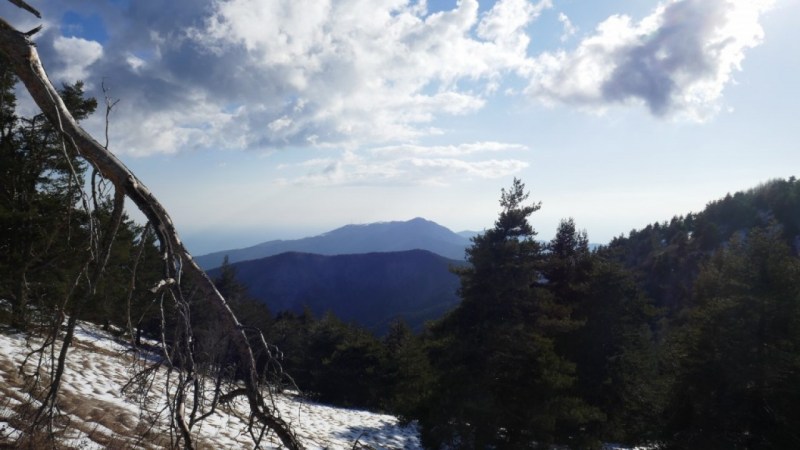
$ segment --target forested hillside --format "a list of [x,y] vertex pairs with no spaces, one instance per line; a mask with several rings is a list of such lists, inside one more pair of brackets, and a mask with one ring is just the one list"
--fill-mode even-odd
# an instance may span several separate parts
[[[399,321],[382,340],[329,314],[321,318],[310,311],[279,314],[269,326],[274,343],[287,351],[286,365],[304,391],[326,401],[384,409],[419,422],[424,444],[431,448],[521,448],[566,445],[572,448],[599,448],[604,441],[672,448],[789,448],[800,444],[793,430],[800,393],[800,265],[797,242],[800,183],[793,179],[771,181],[751,190],[711,202],[705,210],[631,232],[592,252],[586,234],[571,219],[563,220],[553,241],[540,243],[530,220],[541,205],[527,202],[527,193],[519,180],[501,195],[503,209],[494,227],[473,239],[466,266],[459,268],[461,303],[416,336]],[[235,286],[235,265],[226,270]]]
[[[330,311],[342,320],[354,322],[378,334],[384,334],[393,320],[402,319],[419,332],[426,321],[440,317],[457,304],[458,278],[450,270],[464,264],[463,261],[451,260],[424,250],[329,256],[300,253],[287,253],[256,260],[239,262],[231,265],[238,279],[253,297],[265,303],[270,310],[300,313],[305,307],[318,316]],[[214,277],[222,269],[214,269],[209,273]]]
[[775,180],[767,182],[746,192],[739,192],[709,203],[703,211],[675,217],[668,221],[658,222],[615,239],[603,250],[602,254],[622,263],[637,274],[642,285],[659,306],[664,306],[674,312],[680,310],[691,299],[693,284],[703,263],[714,253],[730,244],[733,237],[744,241],[752,230],[759,228],[772,230],[778,239],[790,247],[796,254],[800,249],[800,183],[793,177],[787,180]]
[[[134,223],[122,211],[114,212],[112,188],[108,182],[97,175],[71,146],[64,146],[57,133],[42,114],[23,118],[16,114],[15,78],[8,71],[4,61],[0,60],[0,185],[0,298],[8,300],[12,307],[11,317],[3,317],[19,329],[27,329],[33,314],[39,314],[64,302],[78,288],[92,292],[79,301],[65,304],[68,312],[105,324],[125,325],[123,314],[130,304],[132,313],[142,317],[151,296],[147,291],[160,277],[159,258],[153,231]],[[86,265],[96,265],[95,254],[100,251],[101,239],[112,239],[102,234],[108,229],[115,214],[121,214],[104,269],[105,274],[98,282],[78,276]],[[83,119],[96,112],[97,100],[84,97],[82,82],[61,89],[62,99],[78,120]],[[83,189],[88,182],[93,187],[88,197]]]

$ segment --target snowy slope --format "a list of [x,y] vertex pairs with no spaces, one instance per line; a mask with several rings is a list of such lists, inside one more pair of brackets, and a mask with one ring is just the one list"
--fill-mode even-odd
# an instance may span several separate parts
[[[69,416],[71,433],[62,440],[63,444],[71,448],[93,449],[129,447],[142,448],[162,448],[169,445],[166,413],[157,413],[163,406],[153,402],[142,405],[122,394],[122,389],[133,366],[136,362],[127,346],[112,339],[94,325],[83,323],[76,332],[76,345],[70,350],[61,398],[62,409]],[[315,404],[289,395],[280,395],[275,400],[283,418],[290,423],[305,447],[309,449],[350,449],[357,440],[361,444],[378,449],[416,449],[420,447],[417,431],[413,426],[404,427],[392,416]],[[32,343],[27,342],[24,335],[0,332],[0,445],[14,442],[20,434],[11,418],[27,398],[22,389],[23,381],[19,374],[19,368]],[[251,448],[253,443],[244,431],[244,423],[239,417],[247,417],[247,405],[234,403],[228,411],[217,412],[194,430],[199,447],[212,449]],[[158,416],[156,427],[148,432],[143,428],[154,415]],[[156,376],[156,382],[163,383],[165,379],[164,372]],[[279,441],[273,437],[270,442],[274,448],[279,448]]]

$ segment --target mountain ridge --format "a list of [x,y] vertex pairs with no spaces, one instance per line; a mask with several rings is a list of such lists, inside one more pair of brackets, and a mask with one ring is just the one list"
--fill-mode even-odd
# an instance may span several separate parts
[[[360,254],[324,255],[295,252],[288,252],[259,259],[231,263],[238,281],[248,288],[249,295],[265,303],[273,312],[288,311],[300,312],[307,307],[318,317],[330,311],[343,320],[354,322],[381,334],[394,319],[402,318],[414,329],[420,330],[425,322],[439,317],[458,303],[459,277],[450,269],[467,263],[446,258],[426,250],[417,249],[398,252],[375,252]],[[212,277],[217,276],[220,268],[208,272]]]
[[471,244],[470,239],[454,232],[445,227],[427,219],[419,217],[406,221],[393,221],[346,225],[318,235],[294,240],[275,240],[267,241],[243,248],[219,251],[195,257],[195,261],[204,269],[219,267],[227,255],[230,263],[253,260],[288,252],[295,252],[328,255],[361,254],[376,252],[395,252],[418,249],[426,250],[449,259],[464,260],[466,248]]

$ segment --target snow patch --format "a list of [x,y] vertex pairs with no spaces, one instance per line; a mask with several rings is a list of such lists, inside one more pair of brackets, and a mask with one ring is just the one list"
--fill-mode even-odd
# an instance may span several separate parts
[[[156,417],[155,437],[168,441],[167,427],[169,418],[166,413],[158,412],[164,407],[163,399],[150,398],[148,402],[137,402],[123,394],[122,390],[128,380],[131,369],[136,362],[131,347],[93,324],[81,323],[76,327],[74,344],[68,355],[60,400],[63,409],[70,419],[70,431],[62,437],[61,444],[68,448],[97,449],[107,448],[103,443],[115,439],[140,448],[162,448],[157,439],[138,440],[137,427],[144,419]],[[355,442],[378,449],[421,449],[415,425],[402,426],[394,416],[317,404],[288,393],[277,395],[275,403],[283,418],[290,423],[303,445],[309,449],[351,449]],[[11,424],[15,411],[27,397],[17,373],[22,360],[36,342],[27,342],[25,335],[0,333],[0,407],[0,443],[14,443],[22,433]],[[249,410],[245,401],[240,399],[221,409],[194,429],[195,438],[206,448],[252,448],[250,436],[243,432],[243,422],[240,417],[247,418]],[[275,436],[269,436],[267,447],[279,448],[280,443]],[[155,379],[157,384],[166,382],[166,371],[161,369]]]

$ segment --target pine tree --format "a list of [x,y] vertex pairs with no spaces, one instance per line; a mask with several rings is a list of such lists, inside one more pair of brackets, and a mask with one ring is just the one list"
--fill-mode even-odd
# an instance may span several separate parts
[[561,220],[555,236],[547,246],[547,258],[544,270],[546,285],[560,303],[571,307],[571,318],[579,324],[576,328],[557,337],[557,349],[560,355],[577,365],[577,379],[572,394],[590,405],[582,409],[587,420],[578,428],[568,429],[563,432],[574,437],[573,443],[581,448],[600,447],[602,442],[624,442],[637,444],[648,440],[658,411],[658,363],[653,335],[651,329],[657,312],[636,285],[632,276],[619,265],[589,250],[587,232],[578,229],[572,219]]
[[677,363],[676,378],[667,412],[663,440],[675,448],[799,448],[800,444],[797,426],[800,421],[800,350],[800,260],[793,255],[778,227],[752,229],[746,236],[736,236],[703,267],[695,285],[694,305],[684,313],[682,326],[676,329],[671,350]]
[[423,337],[414,335],[407,323],[400,318],[391,324],[387,333],[383,340],[386,356],[386,366],[383,371],[387,381],[387,396],[385,404],[386,408],[402,420],[409,420],[420,413],[416,410],[421,404],[423,399],[429,394],[431,387],[431,368],[423,347]]
[[595,421],[582,430],[588,440],[595,442],[619,442],[634,445],[654,441],[663,394],[660,381],[658,354],[653,330],[661,314],[644,295],[631,274],[616,263],[595,254],[580,300],[575,304],[573,317],[583,323],[580,328],[564,336],[564,354],[577,364],[576,394],[602,413],[603,419]]
[[432,328],[431,359],[436,376],[433,392],[427,402],[427,416],[421,419],[422,433],[426,445],[435,448],[445,446],[464,448],[528,448],[534,445],[545,446],[553,442],[566,442],[570,437],[559,433],[586,420],[584,403],[568,394],[574,380],[574,366],[556,352],[555,337],[577,326],[569,317],[569,307],[558,303],[553,294],[543,286],[543,268],[545,257],[542,247],[534,238],[536,233],[528,221],[529,216],[539,208],[540,204],[525,204],[528,195],[522,182],[516,178],[509,190],[502,190],[500,203],[502,210],[493,228],[474,238],[472,247],[467,251],[469,266],[460,270],[462,304]]
[[573,219],[569,218],[560,222],[555,236],[547,246],[547,263],[544,273],[547,279],[548,287],[564,300],[572,301],[578,299],[584,292],[591,268],[592,262],[591,253],[589,249],[587,232],[583,230],[578,230]]
[[219,269],[219,273],[213,280],[215,285],[218,290],[229,303],[236,303],[241,301],[248,297],[247,288],[240,282],[236,278],[236,269],[230,264],[228,255],[225,255],[222,265]]
[[[35,298],[43,307],[61,300],[69,288],[70,278],[75,278],[81,257],[87,250],[88,230],[85,212],[75,208],[83,189],[86,166],[72,147],[63,143],[59,135],[41,114],[28,118],[15,115],[16,100],[14,89],[16,79],[6,61],[0,58],[0,295],[11,300],[13,312],[12,323],[19,328],[26,328],[28,320],[29,302]],[[85,118],[96,109],[96,100],[84,97],[83,84],[78,82],[73,85],[63,87],[60,92],[62,99],[78,121]]]

